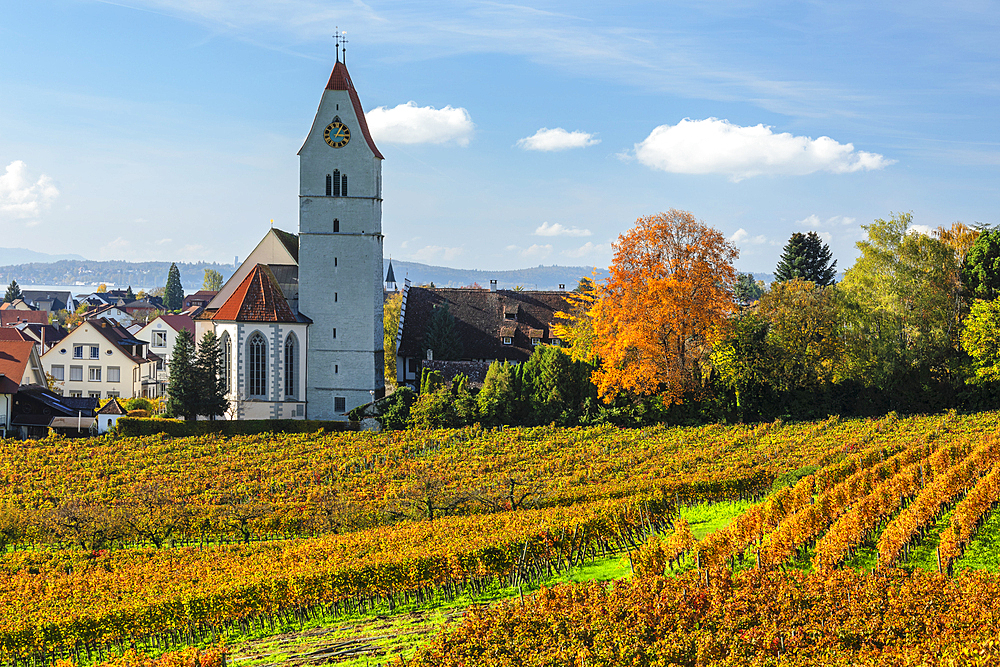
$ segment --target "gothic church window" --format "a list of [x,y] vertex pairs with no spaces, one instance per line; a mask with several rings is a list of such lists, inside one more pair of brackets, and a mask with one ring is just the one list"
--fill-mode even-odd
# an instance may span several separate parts
[[339,233],[340,231],[340,226],[339,219],[335,218],[333,222],[333,232],[335,233]]
[[333,191],[332,196],[337,197],[341,196],[341,181],[340,174],[339,170],[334,170],[332,177],[332,186]]
[[341,188],[341,196],[348,196],[348,183],[347,176],[345,173],[341,178],[342,183]]
[[267,396],[267,342],[259,332],[253,334],[247,344],[247,386],[248,396],[260,398]]
[[222,361],[220,371],[224,380],[225,392],[229,393],[231,389],[231,341],[228,332],[223,332],[220,345],[222,352]]
[[326,196],[331,196],[332,192],[332,178],[329,173],[326,177]]
[[284,391],[286,398],[294,398],[297,394],[297,380],[298,352],[298,347],[296,338],[294,334],[290,333],[286,339],[284,347]]

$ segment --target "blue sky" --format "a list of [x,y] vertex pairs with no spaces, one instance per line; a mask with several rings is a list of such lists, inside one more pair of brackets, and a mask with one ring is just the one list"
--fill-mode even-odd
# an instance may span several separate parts
[[674,208],[689,210],[740,246],[739,269],[770,272],[791,233],[814,229],[826,237],[843,271],[854,261],[862,223],[911,210],[916,224],[930,228],[955,222],[999,223],[1000,4],[993,2],[922,3],[712,1],[596,3],[388,2],[293,0],[0,1],[0,245],[103,259],[231,261],[248,253],[270,225],[297,230],[297,151],[309,127],[332,64],[334,26],[348,33],[347,63],[385,160],[383,222],[387,256],[463,268],[506,269],[545,264],[609,264],[612,242],[640,216]]

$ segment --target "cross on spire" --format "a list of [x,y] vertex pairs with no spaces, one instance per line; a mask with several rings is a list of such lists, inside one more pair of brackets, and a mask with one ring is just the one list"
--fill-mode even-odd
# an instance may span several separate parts
[[335,26],[335,33],[333,37],[335,41],[335,45],[337,54],[337,62],[340,62],[340,52],[342,47],[344,54],[344,61],[346,64],[346,45],[349,41],[346,37],[346,31],[340,31],[339,26]]

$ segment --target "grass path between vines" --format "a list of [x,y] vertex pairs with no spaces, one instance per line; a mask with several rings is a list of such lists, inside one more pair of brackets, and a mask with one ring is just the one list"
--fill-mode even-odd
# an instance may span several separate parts
[[[462,596],[452,601],[441,599],[427,605],[398,608],[393,614],[386,608],[364,616],[344,617],[322,621],[300,631],[293,631],[241,641],[232,645],[228,663],[234,667],[265,667],[273,665],[292,667],[326,664],[335,664],[339,667],[374,667],[393,664],[397,656],[409,657],[421,646],[429,642],[442,628],[458,622],[469,607],[517,597],[521,593],[516,589],[502,589],[498,588],[481,597]],[[724,527],[750,506],[749,502],[692,505],[681,509],[681,513],[688,521],[695,536],[699,538]],[[550,586],[566,583],[615,580],[632,576],[627,558],[623,554],[583,565],[548,579],[543,584]]]

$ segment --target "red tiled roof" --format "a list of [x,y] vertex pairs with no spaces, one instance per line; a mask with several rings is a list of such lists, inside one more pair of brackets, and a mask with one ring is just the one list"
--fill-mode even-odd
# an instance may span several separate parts
[[9,394],[17,393],[26,369],[34,343],[30,341],[0,340],[0,393]]
[[214,315],[211,319],[226,321],[268,322],[296,322],[297,320],[270,270],[263,264],[257,264],[247,276],[232,295]]
[[6,326],[8,327],[0,327],[0,341],[20,341],[29,340],[20,330],[14,327]]
[[374,142],[369,131],[362,106],[358,95],[353,85],[345,64],[339,60],[334,67],[325,90],[335,90],[348,92],[363,135],[369,147],[377,158],[384,159]]
[[183,314],[176,314],[174,315],[162,315],[158,318],[161,319],[169,326],[178,332],[183,329],[188,331],[194,339],[195,331],[193,321],[189,315]]
[[45,311],[26,311],[9,309],[7,310],[0,310],[0,326],[15,324],[19,322],[27,322],[41,324],[47,324],[49,313]]

